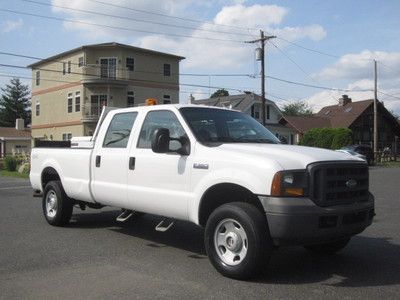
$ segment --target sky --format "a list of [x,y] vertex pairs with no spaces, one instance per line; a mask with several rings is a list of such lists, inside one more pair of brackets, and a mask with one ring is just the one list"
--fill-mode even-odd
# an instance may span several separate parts
[[[316,113],[323,106],[336,104],[342,94],[347,94],[355,101],[374,98],[374,59],[378,61],[378,97],[388,109],[400,115],[400,0],[370,0],[334,1],[306,0],[298,1],[202,0],[12,0],[0,0],[0,51],[43,58],[83,45],[106,42],[116,42],[184,56],[180,66],[180,94],[180,102],[186,103],[191,93],[197,99],[205,99],[218,88],[226,88],[231,95],[249,91],[260,93],[260,63],[255,60],[255,50],[259,45],[244,42],[259,38],[261,28],[268,35],[274,35],[278,37],[268,41],[266,48],[266,85],[267,98],[274,101],[280,106],[297,101],[306,101]],[[27,77],[32,76],[30,70],[5,67],[1,65],[8,64],[26,66],[36,60],[0,54],[0,85],[4,86],[9,80],[8,75]],[[204,76],[191,76],[187,74],[199,74]],[[30,79],[22,79],[29,85]]]

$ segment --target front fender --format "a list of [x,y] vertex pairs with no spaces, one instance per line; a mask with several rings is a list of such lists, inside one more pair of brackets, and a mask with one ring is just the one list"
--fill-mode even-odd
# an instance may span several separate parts
[[259,177],[254,173],[249,172],[241,170],[229,168],[225,168],[210,172],[204,176],[197,182],[192,182],[192,189],[194,197],[191,202],[189,202],[188,212],[189,214],[189,220],[199,225],[198,215],[202,198],[206,191],[210,188],[216,185],[226,183],[238,185],[249,190],[250,191],[255,194],[265,194],[267,187],[267,182],[264,181],[265,177]]

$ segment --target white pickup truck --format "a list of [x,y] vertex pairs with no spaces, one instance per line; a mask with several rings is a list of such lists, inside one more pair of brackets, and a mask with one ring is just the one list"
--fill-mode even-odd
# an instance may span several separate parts
[[233,110],[195,105],[156,105],[133,108],[117,109],[103,112],[93,137],[74,138],[69,148],[45,147],[36,147],[32,149],[30,179],[34,191],[43,197],[42,207],[45,218],[52,225],[60,226],[69,223],[74,206],[97,208],[110,206],[124,209],[117,220],[123,221],[138,212],[164,216],[166,221],[155,227],[160,231],[166,231],[172,224],[173,220],[186,220],[205,228],[205,248],[211,262],[218,271],[228,277],[244,279],[257,275],[265,269],[272,249],[286,245],[303,245],[306,249],[320,253],[333,253],[345,247],[352,236],[361,232],[372,223],[374,212],[374,198],[369,191],[369,177],[367,164],[361,160],[343,153],[322,149],[281,144],[275,136],[250,116]]

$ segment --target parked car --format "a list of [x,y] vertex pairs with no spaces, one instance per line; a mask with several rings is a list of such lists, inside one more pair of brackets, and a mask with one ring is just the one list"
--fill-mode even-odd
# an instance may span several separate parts
[[350,155],[356,156],[357,157],[365,161],[367,161],[366,156],[362,154],[360,154],[354,151],[346,149],[338,149],[340,150],[336,150],[336,151],[349,154]]
[[374,159],[374,155],[372,147],[368,145],[362,144],[354,145],[349,145],[341,148],[341,150],[350,150],[363,155],[366,157],[366,160],[369,165],[371,165]]
[[311,251],[321,254],[332,254],[344,248],[353,236],[361,232],[372,223],[374,212],[374,196],[369,192],[368,165],[358,158],[329,150],[281,144],[275,136],[252,117],[237,111],[220,108],[191,105],[156,105],[103,111],[93,137],[72,138],[71,148],[62,148],[58,142],[53,149],[49,143],[43,148],[34,147],[32,151],[30,181],[35,192],[42,195],[42,211],[49,225],[62,226],[70,221],[74,206],[83,209],[110,206],[124,209],[116,221],[124,221],[131,217],[135,218],[135,212],[148,213],[166,217],[154,228],[161,232],[169,230],[176,219],[191,222],[205,228],[204,241],[207,254],[214,267],[225,276],[241,279],[252,277],[265,270],[272,251],[276,246],[301,245]]

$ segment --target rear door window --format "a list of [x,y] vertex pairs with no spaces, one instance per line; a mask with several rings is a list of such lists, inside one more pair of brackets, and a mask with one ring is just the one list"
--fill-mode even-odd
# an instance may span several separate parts
[[137,112],[130,112],[126,113],[115,114],[111,121],[106,133],[103,144],[103,148],[126,148],[128,143],[130,134],[135,120],[137,116]]

